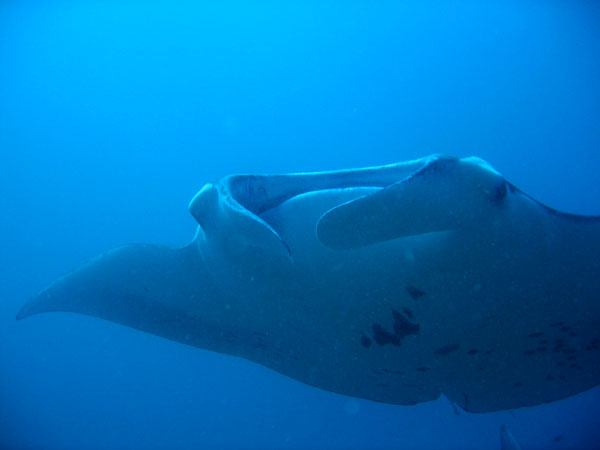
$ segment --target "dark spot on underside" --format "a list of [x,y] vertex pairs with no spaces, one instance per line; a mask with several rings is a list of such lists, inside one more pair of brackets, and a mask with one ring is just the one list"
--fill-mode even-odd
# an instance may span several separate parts
[[381,325],[376,323],[372,325],[373,333],[373,337],[376,343],[381,346],[391,343],[395,345],[399,345],[399,342],[396,337],[383,328]]
[[393,330],[394,328],[394,334],[384,329],[380,324],[376,323],[372,325],[374,339],[378,345],[382,346],[390,343],[399,347],[402,339],[407,336],[413,334],[418,334],[420,325],[410,321],[403,315],[396,310],[392,310],[394,321]]
[[472,349],[467,352],[470,355],[474,355],[479,353],[479,350],[476,349]]
[[457,344],[450,344],[439,348],[435,350],[435,353],[439,355],[446,355],[459,349],[461,345]]
[[557,435],[556,438],[555,436],[552,442],[557,443],[563,440],[565,438],[561,435]]
[[400,370],[382,369],[382,371],[386,373],[390,373],[400,375],[404,375],[405,373],[405,372]]
[[531,333],[527,336],[530,338],[533,338],[542,336],[544,334],[541,332],[533,332],[535,333]]
[[413,286],[410,285],[406,287],[406,289],[410,296],[415,300],[417,300],[427,294],[426,293],[425,291],[420,290]]
[[371,345],[372,344],[370,339],[361,331],[361,339],[360,341],[362,346],[366,348],[369,348]]

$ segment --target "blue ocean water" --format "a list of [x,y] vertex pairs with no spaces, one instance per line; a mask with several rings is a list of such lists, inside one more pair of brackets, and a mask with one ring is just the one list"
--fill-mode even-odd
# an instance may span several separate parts
[[379,404],[329,393],[302,384],[247,361],[188,347],[97,319],[67,313],[43,314],[17,323],[14,316],[27,299],[65,273],[103,251],[132,241],[181,246],[192,238],[196,226],[186,204],[203,184],[230,173],[271,173],[348,168],[396,162],[438,152],[485,158],[524,192],[557,209],[580,214],[600,214],[600,3],[594,1],[386,2],[197,2],[73,1],[21,2],[9,0],[0,3],[0,376],[0,448],[90,449],[173,448],[499,448],[499,426],[505,422],[525,449],[600,448],[600,390],[596,388],[564,400],[535,407],[488,414],[457,413],[446,399],[408,407]]

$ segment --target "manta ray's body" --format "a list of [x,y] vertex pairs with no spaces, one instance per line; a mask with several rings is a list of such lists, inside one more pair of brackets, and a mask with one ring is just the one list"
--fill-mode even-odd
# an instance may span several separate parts
[[468,411],[483,412],[532,405],[567,397],[600,383],[600,219],[564,214],[543,206],[512,186],[482,160],[434,156],[410,162],[361,170],[270,176],[234,176],[204,187],[189,206],[201,227],[191,244],[178,250],[148,245],[129,245],[106,253],[58,281],[22,308],[19,318],[46,311],[71,311],[100,317],[190,345],[244,357],[306,383],[343,394],[395,404],[413,404],[434,399],[442,393]]

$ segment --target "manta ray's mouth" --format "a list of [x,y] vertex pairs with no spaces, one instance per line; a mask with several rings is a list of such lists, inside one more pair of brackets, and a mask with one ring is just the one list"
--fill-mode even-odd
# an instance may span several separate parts
[[264,212],[275,207],[292,198],[307,193],[326,190],[360,188],[385,188],[415,174],[433,162],[438,165],[454,162],[457,158],[434,156],[404,163],[358,169],[279,175],[237,175],[226,177],[219,183],[222,187],[222,193],[242,208],[259,216]]
[[506,192],[506,183],[501,175],[477,158],[460,159],[452,157],[434,155],[423,159],[391,165],[352,170],[278,175],[237,175],[226,177],[217,183],[206,185],[194,198],[190,204],[190,212],[198,221],[209,241],[214,243],[233,240],[248,247],[264,249],[291,257],[290,248],[274,225],[265,220],[265,213],[296,197],[330,190],[349,189],[359,191],[367,189],[366,193],[332,205],[314,222],[318,240],[329,249],[340,250],[357,248],[392,239],[427,233],[477,227],[492,211],[488,200],[494,200],[497,206],[505,197],[498,198],[497,191]]
[[351,170],[277,175],[237,175],[226,177],[217,183],[205,185],[192,200],[189,206],[190,212],[196,219],[210,242],[224,242],[225,239],[245,243],[253,247],[281,252],[291,259],[290,248],[274,227],[264,219],[264,213],[295,197],[321,191],[341,189],[375,188],[383,189],[412,176],[427,167],[433,162],[438,165],[455,162],[456,158],[434,156],[398,164]]

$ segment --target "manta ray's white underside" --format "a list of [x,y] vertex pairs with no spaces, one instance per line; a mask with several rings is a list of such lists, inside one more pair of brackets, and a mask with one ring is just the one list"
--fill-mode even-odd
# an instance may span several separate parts
[[563,398],[593,387],[600,382],[600,276],[600,219],[559,213],[540,204],[518,190],[484,162],[475,158],[460,159],[436,156],[388,166],[347,171],[267,176],[232,176],[202,189],[189,206],[200,227],[193,243],[179,250],[146,245],[126,246],[104,254],[60,280],[24,306],[18,318],[46,311],[72,311],[96,316],[191,345],[245,357],[308,384],[347,395],[396,404],[412,404],[437,398],[442,393],[468,411],[483,412],[538,404]]

